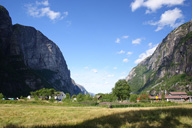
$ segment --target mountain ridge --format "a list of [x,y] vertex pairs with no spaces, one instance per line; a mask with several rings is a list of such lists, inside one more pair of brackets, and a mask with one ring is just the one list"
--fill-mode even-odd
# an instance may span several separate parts
[[45,88],[53,88],[59,91],[62,91],[66,93],[74,94],[85,93],[86,89],[82,90],[71,78],[70,71],[67,66],[66,62],[58,46],[39,31],[34,28],[35,27],[25,26],[18,24],[12,25],[11,17],[9,16],[9,12],[2,6],[0,6],[0,46],[1,44],[0,53],[0,84],[1,82],[0,88],[0,92],[7,96],[14,96],[12,97],[20,96],[24,96],[28,95],[30,91],[34,91],[38,89]]
[[[192,47],[192,20],[175,29],[166,36],[163,40],[158,46],[152,55],[148,57],[131,70],[126,79],[129,83],[130,84],[133,91],[136,92],[147,91],[153,93],[157,93],[164,89],[169,90],[175,91],[180,90],[185,91],[185,88],[189,88],[186,90],[191,90],[192,88],[191,84],[192,82],[190,77],[192,72],[192,50],[190,50]],[[183,82],[180,82],[175,79],[178,79]],[[183,76],[183,79],[179,79],[182,78]],[[181,83],[184,82],[186,83]]]

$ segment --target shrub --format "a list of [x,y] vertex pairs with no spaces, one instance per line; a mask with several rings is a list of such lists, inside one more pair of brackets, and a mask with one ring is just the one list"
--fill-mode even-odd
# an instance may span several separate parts
[[27,101],[28,100],[27,97],[24,97],[24,100]]
[[138,95],[136,94],[131,94],[130,97],[129,101],[130,99],[130,102],[137,102]]
[[53,97],[50,99],[49,100],[50,103],[54,103],[55,99]]
[[1,92],[0,95],[0,99],[1,101],[3,97],[4,99],[4,96]]
[[39,97],[37,96],[35,96],[34,99],[35,101],[39,101]]

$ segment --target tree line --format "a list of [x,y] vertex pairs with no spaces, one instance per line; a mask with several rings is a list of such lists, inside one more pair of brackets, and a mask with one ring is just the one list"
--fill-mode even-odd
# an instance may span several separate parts
[[[99,93],[94,96],[94,97],[89,94],[85,95],[84,95],[81,93],[80,93],[77,95],[72,95],[72,96],[68,93],[64,94],[67,96],[61,101],[66,102],[76,102],[93,101],[98,101],[99,99],[99,102],[110,102],[121,101],[128,100],[128,98],[130,102],[136,102],[138,97],[139,96],[135,94],[131,94],[130,96],[131,91],[130,87],[127,81],[125,80],[118,80],[115,85],[116,86],[112,89],[112,93],[108,93],[104,94],[105,93]],[[49,100],[53,102],[55,101],[55,96],[57,96],[61,93],[52,88],[50,89],[43,88],[43,89],[38,90],[31,92],[30,93],[32,97],[36,100],[39,100],[40,97],[43,100]],[[3,94],[0,94],[0,98],[1,100],[3,96]],[[140,96],[140,99],[145,99],[145,100],[147,99]],[[101,97],[98,99],[97,95]],[[23,100],[23,97],[22,98]]]

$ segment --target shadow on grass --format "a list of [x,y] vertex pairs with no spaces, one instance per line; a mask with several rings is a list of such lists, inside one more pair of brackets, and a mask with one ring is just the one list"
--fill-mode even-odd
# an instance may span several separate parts
[[[143,128],[169,128],[173,128],[177,127],[186,128],[192,128],[192,123],[190,126],[190,122],[186,123],[179,120],[183,117],[189,118],[190,121],[192,118],[192,110],[190,107],[189,109],[185,108],[174,108],[172,109],[166,109],[146,110],[138,110],[120,113],[116,113],[111,115],[101,117],[92,119],[93,120],[88,120],[82,123],[74,125],[68,125],[62,124],[47,126],[40,125],[38,126],[33,126],[33,128],[96,128],[100,127],[113,128],[125,127],[136,128],[134,127]],[[22,128],[22,126],[18,127],[17,125],[10,124],[5,127],[6,128]]]

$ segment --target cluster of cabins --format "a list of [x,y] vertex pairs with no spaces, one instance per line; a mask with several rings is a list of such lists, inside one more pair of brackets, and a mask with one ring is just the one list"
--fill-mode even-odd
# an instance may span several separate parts
[[178,102],[192,102],[192,96],[188,96],[186,92],[171,92],[167,95],[162,96],[164,95],[153,96],[149,96],[149,99],[153,101],[158,101],[163,100],[163,99],[167,101]]
[[[61,101],[66,97],[65,93],[61,91],[62,92],[58,92],[60,93],[56,95],[54,97],[55,100]],[[32,98],[30,94],[28,97],[27,95],[27,99],[31,99]],[[51,96],[48,96],[50,97],[46,97],[49,99],[51,99]]]

